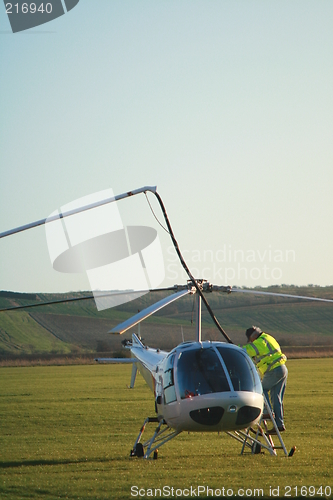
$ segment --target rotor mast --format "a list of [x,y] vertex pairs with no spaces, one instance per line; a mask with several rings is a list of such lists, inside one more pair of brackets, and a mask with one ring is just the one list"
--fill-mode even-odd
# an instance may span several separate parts
[[[188,280],[187,285],[192,288],[193,292],[195,292],[195,323],[196,338],[196,342],[202,342],[202,292],[207,292],[212,291],[212,287],[210,283],[203,279],[195,279],[196,287],[193,286],[193,282],[190,280]],[[198,290],[200,290],[200,294]]]
[[[188,280],[187,285],[190,289],[191,286],[193,292],[191,293],[196,293],[195,321],[196,339],[197,343],[202,341],[202,319],[201,315],[202,303],[203,292],[221,291],[222,292],[230,293],[232,287],[226,286],[219,286],[213,285],[204,279],[194,279],[192,280]],[[231,341],[225,333],[226,340],[231,343]]]
[[201,308],[202,304],[201,301],[201,297],[198,292],[197,294],[196,292],[196,342],[201,342]]

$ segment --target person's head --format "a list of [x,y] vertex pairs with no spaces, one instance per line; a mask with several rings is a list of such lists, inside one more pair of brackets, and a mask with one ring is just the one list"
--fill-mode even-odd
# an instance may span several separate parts
[[255,326],[251,326],[253,327],[248,328],[245,333],[248,340],[248,342],[252,342],[258,338],[262,333],[262,331],[259,327]]

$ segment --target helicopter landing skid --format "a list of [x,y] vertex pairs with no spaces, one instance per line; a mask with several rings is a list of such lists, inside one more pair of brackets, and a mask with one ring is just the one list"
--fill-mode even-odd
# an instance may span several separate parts
[[[283,449],[281,446],[277,447],[275,446],[271,437],[266,434],[261,426],[257,424],[257,429],[253,428],[253,427],[246,429],[243,431],[240,430],[231,432],[232,431],[227,432],[228,435],[232,437],[238,441],[242,444],[241,454],[243,454],[246,448],[250,449],[252,454],[258,454],[266,450],[273,456],[277,456],[276,449]],[[256,436],[254,437],[250,435],[250,430]],[[264,441],[259,441],[261,437]]]
[[[139,434],[130,453],[130,457],[138,457],[149,458],[153,452],[153,459],[158,459],[158,448],[178,435],[181,431],[172,430],[166,423],[163,419],[159,421],[157,417],[147,417],[143,425],[140,430]],[[153,435],[150,439],[143,443],[141,443],[141,439],[148,423],[158,423]]]
[[[251,454],[258,454],[265,450],[266,450],[273,456],[277,456],[277,450],[282,449],[285,455],[285,456],[292,457],[296,449],[296,445],[292,447],[289,454],[285,446],[280,432],[276,424],[274,415],[264,395],[265,409],[265,414],[261,416],[259,421],[255,427],[250,427],[242,431],[227,432],[227,434],[242,443],[242,447],[241,454],[243,454],[246,447],[251,449]],[[273,439],[268,429],[267,420],[271,420],[274,430],[274,434],[279,439],[280,444],[276,446],[273,441]],[[253,437],[250,433],[251,432],[256,437]]]

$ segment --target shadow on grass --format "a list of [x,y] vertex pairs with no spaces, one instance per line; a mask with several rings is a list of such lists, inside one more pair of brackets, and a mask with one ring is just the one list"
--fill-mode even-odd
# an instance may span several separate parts
[[57,498],[76,499],[79,497],[75,494],[68,493],[67,491],[64,493],[58,490],[52,490],[40,488],[36,488],[24,486],[10,486],[7,488],[2,488],[0,485],[0,496],[1,500],[17,498],[20,500],[25,499],[32,499],[36,500],[38,498],[52,499]]
[[97,462],[101,463],[114,461],[110,458],[80,458],[78,459],[59,459],[47,460],[43,459],[35,460],[8,461],[0,461],[0,469],[22,467],[47,466],[62,465],[74,465],[82,463],[90,463]]

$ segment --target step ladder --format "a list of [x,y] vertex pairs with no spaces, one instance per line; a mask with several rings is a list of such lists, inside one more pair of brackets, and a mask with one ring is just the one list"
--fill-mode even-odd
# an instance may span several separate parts
[[[250,427],[244,431],[240,431],[228,432],[229,435],[242,443],[241,455],[244,453],[245,449],[250,448],[252,454],[258,454],[266,450],[273,456],[277,456],[277,450],[283,450],[285,456],[292,457],[296,449],[294,445],[289,452],[289,454],[283,441],[281,434],[275,421],[274,415],[268,402],[264,394],[264,411],[261,416],[259,422],[254,427]],[[276,445],[273,440],[272,434],[269,434],[268,423],[271,422],[275,431],[273,436],[278,439],[279,443]]]

